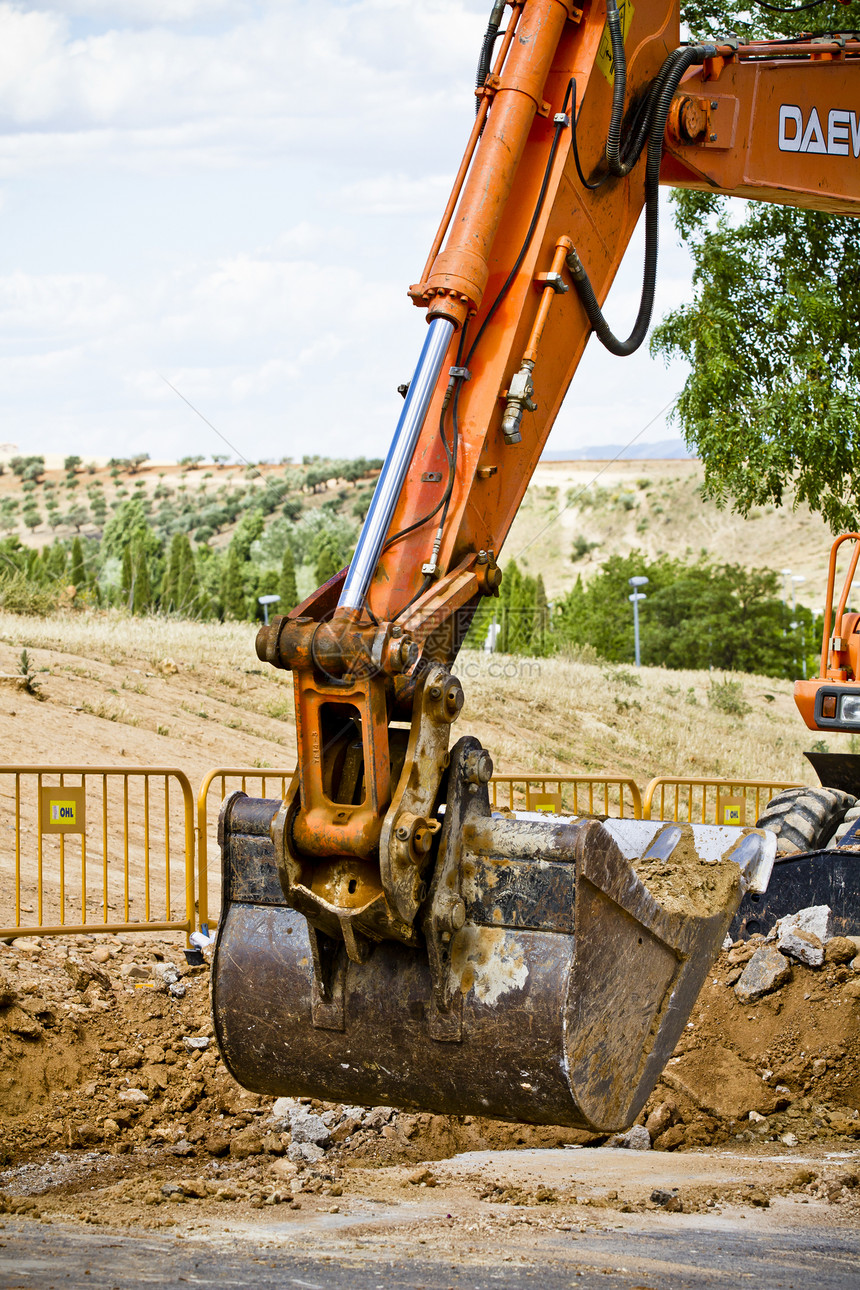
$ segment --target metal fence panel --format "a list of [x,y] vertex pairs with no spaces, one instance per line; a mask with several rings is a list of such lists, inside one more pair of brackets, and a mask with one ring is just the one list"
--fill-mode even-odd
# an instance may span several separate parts
[[643,818],[709,824],[755,825],[771,799],[785,789],[803,787],[800,783],[774,780],[716,779],[704,777],[661,776],[651,779],[644,792]]
[[195,924],[194,859],[194,800],[190,783],[182,771],[172,768],[148,767],[19,766],[0,766],[0,922],[0,937],[133,930],[192,932]]
[[[228,794],[238,789],[252,796],[285,798],[289,784],[295,772],[293,768],[286,770],[250,767],[236,768],[216,768],[208,772],[202,781],[197,798],[197,868],[199,921],[204,925],[217,924],[220,907],[220,891],[221,871],[214,826],[209,817],[210,803],[213,787],[217,793],[218,808]],[[249,782],[255,791],[249,792]]]
[[638,787],[633,779],[619,775],[536,775],[525,773],[517,775],[494,775],[489,786],[492,806],[531,810],[554,810],[558,813],[577,815],[602,815],[617,818],[642,818],[642,802]]

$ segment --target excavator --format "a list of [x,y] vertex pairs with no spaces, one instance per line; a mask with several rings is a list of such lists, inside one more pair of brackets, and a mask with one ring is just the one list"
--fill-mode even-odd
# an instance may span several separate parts
[[[258,658],[293,673],[298,767],[283,801],[228,796],[219,819],[224,901],[211,963],[214,1024],[222,1056],[237,1081],[252,1091],[611,1131],[632,1124],[668,1059],[742,900],[766,893],[777,840],[771,830],[495,811],[489,803],[492,756],[468,733],[450,743],[465,700],[454,663],[477,606],[500,591],[499,553],[591,334],[618,356],[631,354],[647,335],[656,284],[660,184],[857,215],[860,209],[860,38],[838,33],[746,44],[736,39],[681,43],[677,0],[495,0],[480,55],[474,124],[425,268],[407,294],[426,315],[425,338],[351,563],[294,610],[259,629]],[[601,308],[644,208],[645,250],[641,304],[630,336],[615,336]]]

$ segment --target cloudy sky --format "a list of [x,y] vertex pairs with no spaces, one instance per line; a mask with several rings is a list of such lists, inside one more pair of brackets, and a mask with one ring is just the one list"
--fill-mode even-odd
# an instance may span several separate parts
[[[71,0],[30,4],[0,2],[0,438],[30,451],[163,457],[231,450],[164,383],[169,379],[222,433],[237,454],[254,459],[318,452],[383,454],[399,411],[396,385],[410,376],[426,327],[404,290],[419,275],[472,121],[474,67],[491,0]],[[613,359],[592,343],[549,442],[552,449],[631,440],[682,387],[684,368],[665,369],[642,352],[632,360]],[[690,265],[665,218],[656,317],[689,293]],[[607,308],[616,330],[626,335],[638,305],[642,246],[633,245]],[[659,415],[638,442],[677,436]]]

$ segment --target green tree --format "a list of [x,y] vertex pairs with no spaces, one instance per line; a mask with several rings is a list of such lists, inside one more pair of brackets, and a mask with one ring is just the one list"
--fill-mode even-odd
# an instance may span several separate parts
[[133,562],[133,584],[131,596],[131,609],[133,614],[137,615],[142,614],[151,609],[153,600],[152,580],[145,545],[141,543],[134,547]]
[[284,550],[281,568],[280,581],[277,589],[281,599],[277,608],[280,613],[288,613],[297,605],[299,600],[296,579],[295,563],[292,549],[288,544]]
[[318,585],[322,585],[335,575],[343,566],[333,542],[325,541],[321,546],[316,557],[315,574]]
[[[694,259],[694,300],[669,314],[652,338],[652,352],[686,359],[691,369],[676,410],[687,443],[704,460],[706,494],[721,503],[731,500],[743,515],[764,502],[782,503],[788,495],[821,513],[834,530],[857,527],[860,522],[860,359],[856,343],[856,320],[860,311],[860,221],[815,211],[753,202],[746,209],[710,194],[680,192],[675,195],[676,223]],[[696,0],[683,6],[682,16],[696,38],[714,37],[734,29],[743,39],[797,35],[811,25],[804,5],[792,13],[774,13],[733,0],[716,8]],[[860,0],[848,4],[826,3],[815,10],[816,28],[822,31],[850,31],[860,27]]]
[[240,559],[239,552],[235,545],[231,542],[223,570],[221,588],[221,596],[223,615],[226,619],[243,620],[247,618],[247,609],[243,570],[244,562]]
[[84,586],[87,580],[83,549],[80,538],[76,536],[73,541],[71,549],[71,558],[69,574],[69,581],[79,590]]

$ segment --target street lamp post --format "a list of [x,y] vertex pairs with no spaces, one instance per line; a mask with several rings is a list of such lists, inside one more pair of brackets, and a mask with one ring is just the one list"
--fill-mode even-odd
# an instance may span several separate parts
[[639,588],[648,584],[649,580],[646,576],[636,576],[628,580],[630,586],[635,588],[628,598],[633,603],[634,621],[635,664],[637,668],[641,666],[640,653],[639,610],[639,601],[647,598],[644,592],[639,592]]
[[273,605],[280,601],[280,595],[276,594],[258,596],[258,603],[262,606],[264,615],[264,624],[268,626],[269,620],[268,611],[270,605]]
[[[805,576],[801,575],[792,575],[791,580],[792,604],[792,615],[795,620],[791,625],[796,634],[798,626],[796,608],[796,585],[800,584],[806,581]],[[803,679],[806,679],[807,672],[807,668],[805,652],[805,634],[801,623],[801,662]]]

